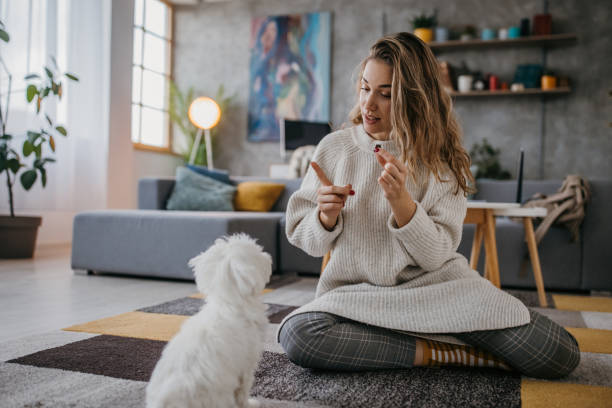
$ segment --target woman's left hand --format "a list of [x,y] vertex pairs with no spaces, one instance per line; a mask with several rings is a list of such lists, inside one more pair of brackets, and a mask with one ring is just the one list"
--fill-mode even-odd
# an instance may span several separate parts
[[412,198],[406,187],[406,180],[408,173],[407,167],[398,159],[390,153],[381,148],[375,153],[378,161],[383,168],[383,171],[378,179],[378,183],[382,187],[385,197],[389,202],[397,224],[400,228],[410,222],[416,210],[416,204]]
[[379,151],[375,153],[378,161],[383,168],[381,175],[378,179],[378,183],[382,187],[385,197],[391,202],[411,197],[406,188],[406,180],[408,173],[407,167],[398,159],[389,152],[379,147]]

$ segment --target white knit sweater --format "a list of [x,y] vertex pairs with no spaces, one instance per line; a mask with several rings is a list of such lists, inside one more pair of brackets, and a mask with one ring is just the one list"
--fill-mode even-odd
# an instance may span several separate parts
[[415,184],[408,175],[406,186],[418,208],[409,223],[398,229],[389,204],[376,180],[383,170],[373,151],[376,144],[400,158],[400,152],[393,141],[379,141],[370,137],[360,125],[329,134],[318,145],[313,158],[317,162],[334,185],[352,184],[355,195],[349,196],[333,231],[326,230],[319,221],[317,205],[317,189],[321,186],[316,174],[310,167],[302,182],[301,188],[290,197],[286,213],[286,232],[289,242],[313,256],[322,256],[331,250],[331,257],[318,283],[314,300],[292,312],[280,323],[278,332],[287,319],[296,314],[313,311],[328,312],[361,322],[412,334],[421,337],[459,344],[466,344],[448,333],[500,329],[530,323],[529,311],[521,301],[497,288],[470,268],[466,258],[456,252],[461,239],[462,227],[466,212],[466,199],[461,190],[455,195],[456,180],[441,182],[421,167]]

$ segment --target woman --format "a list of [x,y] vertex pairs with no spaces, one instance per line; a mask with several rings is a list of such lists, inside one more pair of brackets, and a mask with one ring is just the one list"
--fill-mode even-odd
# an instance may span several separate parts
[[362,63],[358,83],[359,102],[350,114],[354,127],[335,132],[325,137],[317,147],[312,164],[303,181],[288,203],[286,233],[290,242],[313,256],[322,256],[331,250],[331,257],[319,280],[314,300],[292,312],[279,324],[278,339],[291,361],[304,367],[355,371],[419,366],[460,365],[515,370],[532,377],[557,378],[567,375],[577,366],[580,356],[576,339],[563,328],[496,287],[470,268],[465,257],[457,253],[466,211],[470,159],[461,143],[460,129],[452,111],[450,97],[442,88],[437,61],[429,48],[412,34],[401,33],[378,39]]

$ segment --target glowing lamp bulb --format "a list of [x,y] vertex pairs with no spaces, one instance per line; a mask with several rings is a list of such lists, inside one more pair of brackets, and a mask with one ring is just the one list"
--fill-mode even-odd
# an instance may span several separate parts
[[199,97],[190,104],[188,114],[189,118],[192,123],[199,128],[204,129],[209,129],[215,126],[219,122],[221,114],[220,108],[214,100],[208,97]]

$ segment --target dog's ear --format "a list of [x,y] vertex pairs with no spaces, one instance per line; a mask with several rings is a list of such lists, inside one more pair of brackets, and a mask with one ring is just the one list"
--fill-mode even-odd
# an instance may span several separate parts
[[[235,268],[230,266],[223,272],[227,273],[227,278],[233,280],[235,287],[242,296],[252,296],[259,286],[258,281],[260,275],[255,267],[247,267]],[[227,262],[231,264],[231,261]]]
[[204,294],[209,294],[215,279],[219,272],[212,259],[211,255],[208,251],[201,253],[195,257],[189,260],[189,266],[193,269],[196,283],[199,291]]

